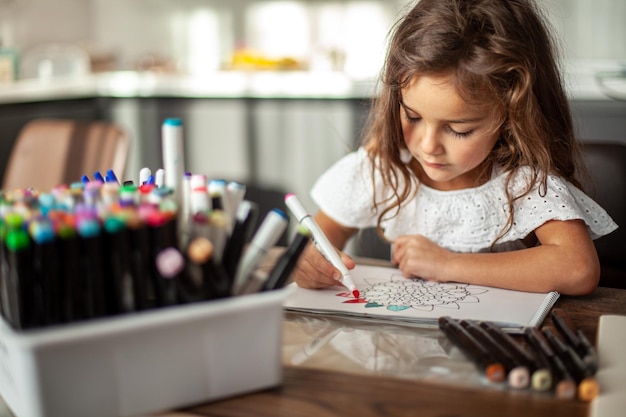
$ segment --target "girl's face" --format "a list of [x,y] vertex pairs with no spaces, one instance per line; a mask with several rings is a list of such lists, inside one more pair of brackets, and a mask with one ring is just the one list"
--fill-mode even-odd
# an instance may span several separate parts
[[408,149],[414,158],[409,164],[424,185],[441,190],[455,190],[478,186],[481,164],[489,154],[497,141],[499,133],[495,127],[497,113],[492,109],[486,112],[484,107],[474,107],[461,98],[447,75],[437,76],[421,75],[415,77],[406,89],[402,89],[401,120],[404,140]]

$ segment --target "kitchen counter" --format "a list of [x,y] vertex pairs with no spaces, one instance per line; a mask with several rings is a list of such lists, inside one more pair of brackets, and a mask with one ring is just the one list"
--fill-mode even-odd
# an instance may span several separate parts
[[21,80],[0,87],[0,103],[12,103],[69,99],[91,97],[170,97],[193,98],[239,98],[350,99],[369,98],[374,94],[375,82],[371,80],[356,81],[339,72],[331,72],[317,73],[300,71],[286,72],[261,72],[219,71],[200,77],[128,71],[119,71],[87,75],[75,78],[33,79]]
[[[193,98],[280,98],[303,99],[358,99],[371,97],[376,93],[376,80],[356,80],[341,72],[323,72],[289,71],[278,72],[264,71],[251,72],[239,71],[217,71],[201,77],[128,71],[118,71],[86,75],[70,79],[65,78],[20,80],[11,84],[0,85],[0,104],[94,97],[170,97]],[[570,61],[564,67],[564,81],[569,97],[573,100],[611,100],[595,77],[599,72],[619,75],[606,80],[605,87],[611,90],[610,95],[626,100],[626,64],[615,61]]]

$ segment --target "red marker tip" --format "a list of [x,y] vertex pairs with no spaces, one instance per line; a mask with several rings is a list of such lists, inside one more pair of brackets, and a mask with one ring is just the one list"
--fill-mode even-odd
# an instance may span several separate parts
[[359,298],[360,297],[360,293],[356,288],[352,293],[355,298]]

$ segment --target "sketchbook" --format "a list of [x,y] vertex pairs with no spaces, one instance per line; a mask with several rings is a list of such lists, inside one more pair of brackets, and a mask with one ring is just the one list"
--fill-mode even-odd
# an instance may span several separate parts
[[436,327],[438,317],[447,316],[456,319],[476,320],[494,322],[507,331],[512,332],[520,331],[526,326],[537,326],[541,324],[559,296],[558,292],[541,293],[523,292],[491,287],[459,283],[441,283],[426,281],[418,278],[410,279],[404,277],[398,269],[389,267],[358,265],[351,272],[352,279],[360,293],[360,298],[354,298],[344,287],[333,287],[319,290],[305,289],[292,284],[295,288],[284,304],[285,310],[317,314],[332,315],[367,320],[400,322],[422,327]]

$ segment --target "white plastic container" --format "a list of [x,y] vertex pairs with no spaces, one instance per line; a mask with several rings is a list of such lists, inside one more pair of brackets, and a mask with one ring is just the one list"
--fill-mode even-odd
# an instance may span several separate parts
[[219,300],[160,309],[46,329],[16,332],[0,319],[0,394],[17,417],[119,417],[173,409],[279,385],[282,381],[281,353],[283,318],[282,305],[289,289],[273,291]]

